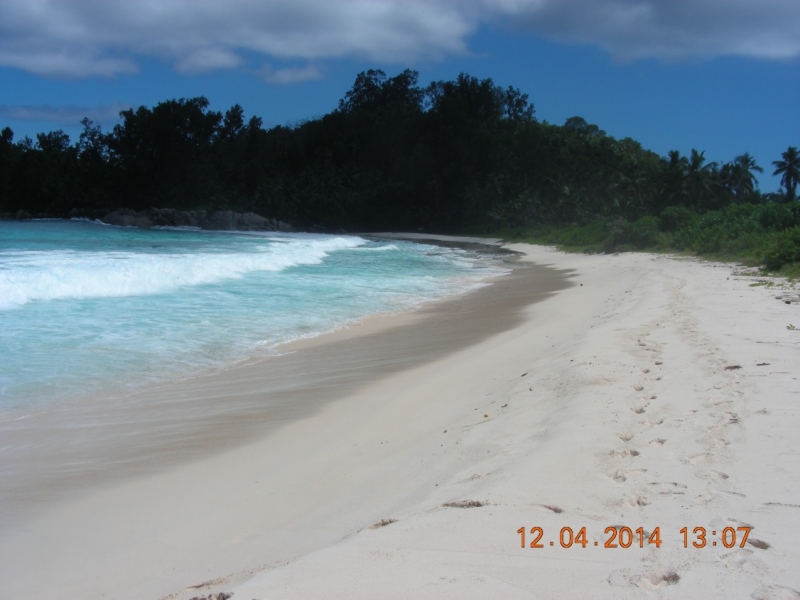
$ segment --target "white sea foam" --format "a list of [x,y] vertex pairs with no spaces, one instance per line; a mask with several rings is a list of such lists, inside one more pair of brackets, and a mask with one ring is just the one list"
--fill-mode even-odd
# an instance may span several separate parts
[[111,398],[145,385],[216,370],[239,361],[269,355],[287,341],[315,336],[370,316],[411,309],[426,301],[475,288],[477,279],[504,271],[502,267],[461,250],[401,242],[368,241],[357,236],[267,232],[215,232],[176,230],[142,230],[83,222],[12,223],[0,223],[0,420],[11,411],[39,410],[61,400],[97,395]]
[[379,246],[365,247],[357,248],[357,250],[362,251],[372,252],[395,251],[400,250],[395,244],[390,244],[385,246]]
[[69,250],[55,251],[8,251],[0,254],[0,309],[14,308],[38,300],[45,300],[152,295],[168,292],[184,287],[208,284],[241,277],[246,274],[261,271],[280,271],[293,266],[319,264],[330,252],[357,247],[366,243],[362,238],[348,236],[323,239],[281,238],[272,240],[272,244],[251,248],[251,252],[205,251],[200,253],[78,252]]

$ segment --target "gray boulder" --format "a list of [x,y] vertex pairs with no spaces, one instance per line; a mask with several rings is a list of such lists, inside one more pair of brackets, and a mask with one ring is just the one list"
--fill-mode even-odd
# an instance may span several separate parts
[[176,226],[180,227],[189,226],[199,226],[201,219],[197,212],[193,211],[179,211],[174,209],[162,208],[152,208],[147,214],[148,219],[155,225],[160,226]]
[[127,227],[137,227],[145,229],[149,229],[152,225],[151,221],[144,215],[130,209],[121,209],[108,214],[99,220],[103,222],[112,225]]
[[188,226],[199,227],[205,230],[228,231],[294,231],[292,226],[286,223],[272,219],[268,219],[252,212],[238,213],[231,211],[216,211],[206,214],[196,211],[179,211],[174,209],[160,208],[153,208],[145,212],[137,212],[130,209],[120,209],[104,216],[100,220],[108,224],[120,226],[133,226],[147,229],[153,226]]
[[272,219],[268,219],[252,212],[242,213],[238,213],[231,211],[216,211],[207,215],[200,224],[201,228],[206,230],[271,231],[294,231],[293,227],[286,223]]
[[240,231],[275,231],[275,226],[271,221],[261,216],[251,212],[250,212],[240,214],[234,213],[238,218],[236,218],[236,228]]
[[206,230],[218,230],[225,231],[236,230],[237,216],[233,211],[215,211],[207,215],[200,224],[201,229]]

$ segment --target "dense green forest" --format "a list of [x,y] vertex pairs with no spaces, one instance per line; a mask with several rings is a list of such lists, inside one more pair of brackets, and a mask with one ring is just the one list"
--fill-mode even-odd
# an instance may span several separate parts
[[695,252],[746,255],[773,268],[800,261],[800,203],[796,202],[800,163],[797,148],[789,147],[771,166],[783,179],[780,193],[761,194],[755,177],[764,170],[746,152],[721,165],[706,160],[703,152],[694,150],[686,157],[675,151],[662,158],[628,137],[619,141],[577,115],[559,126],[536,120],[534,106],[522,91],[465,75],[419,87],[417,72],[407,70],[391,78],[374,69],[361,74],[331,113],[288,127],[265,128],[260,117],[247,118],[238,104],[223,113],[211,111],[205,98],[180,99],[121,112],[121,122],[108,132],[85,118],[82,132],[75,144],[60,130],[17,141],[8,127],[0,135],[0,213],[97,217],[122,207],[141,210],[153,207],[250,211],[304,228],[359,231],[380,230],[495,231],[599,251],[654,247],[686,249]]

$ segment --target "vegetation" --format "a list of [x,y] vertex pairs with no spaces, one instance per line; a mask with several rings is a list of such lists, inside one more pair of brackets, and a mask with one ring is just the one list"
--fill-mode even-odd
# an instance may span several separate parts
[[756,176],[764,171],[747,152],[722,165],[707,161],[702,151],[692,150],[688,157],[674,151],[662,158],[628,137],[619,141],[577,115],[560,126],[538,121],[527,94],[464,74],[420,88],[416,71],[406,70],[392,78],[377,69],[358,74],[353,86],[329,114],[294,125],[265,129],[259,117],[247,118],[237,104],[224,113],[211,111],[205,98],[173,100],[121,112],[121,122],[108,133],[87,119],[75,144],[60,130],[17,141],[8,127],[0,135],[0,213],[45,216],[100,216],[121,207],[139,210],[154,207],[251,211],[301,227],[331,230],[427,229],[448,232],[498,232],[594,251],[669,248],[716,256],[744,257],[777,270],[797,263],[798,234],[797,189],[800,173],[797,148],[791,146],[774,165],[783,185],[781,193],[761,194]]
[[583,225],[574,224],[567,226],[550,224],[521,228],[503,230],[501,235],[511,240],[557,245],[569,250],[589,252],[619,252],[633,250],[667,250],[685,252],[722,260],[737,260],[753,265],[762,265],[769,270],[796,277],[800,274],[800,203],[735,204],[700,214],[684,207],[669,207],[658,216],[646,216],[633,221],[618,219],[606,219]]
[[782,154],[783,160],[772,162],[776,167],[774,175],[782,175],[781,183],[785,187],[787,199],[790,201],[797,199],[796,192],[797,185],[800,180],[800,155],[797,148],[793,147],[789,147],[787,151]]

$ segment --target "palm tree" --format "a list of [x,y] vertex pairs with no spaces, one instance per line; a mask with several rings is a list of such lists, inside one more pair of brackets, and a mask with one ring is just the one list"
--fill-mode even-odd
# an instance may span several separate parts
[[774,175],[782,174],[781,183],[786,189],[786,197],[788,201],[793,201],[796,197],[796,188],[800,179],[800,155],[797,148],[790,146],[787,151],[782,153],[783,160],[772,162],[777,167],[773,174]]
[[753,172],[763,173],[764,169],[755,162],[755,159],[746,152],[742,155],[738,156],[734,159],[734,164],[740,168],[743,178],[743,182],[748,189],[752,192],[758,183],[758,181]]
[[736,157],[732,163],[728,163],[724,165],[720,174],[724,184],[734,195],[738,201],[746,201],[753,197],[758,181],[753,172],[758,172],[763,173],[763,168],[757,165],[754,158],[747,153]]
[[716,172],[717,166],[716,162],[705,163],[704,151],[699,152],[693,148],[688,161],[687,170],[687,183],[692,202],[697,206],[705,206],[707,197],[711,195],[713,176]]
[[668,159],[662,165],[660,192],[660,208],[672,205],[683,204],[688,192],[686,188],[686,178],[688,167],[688,161],[686,157],[682,157],[679,151],[675,150],[670,150],[668,154]]

